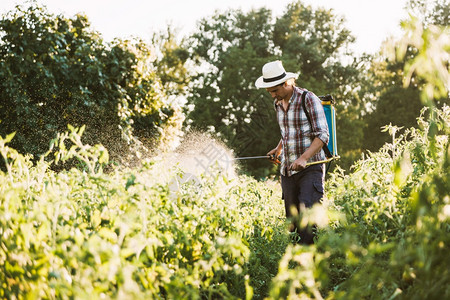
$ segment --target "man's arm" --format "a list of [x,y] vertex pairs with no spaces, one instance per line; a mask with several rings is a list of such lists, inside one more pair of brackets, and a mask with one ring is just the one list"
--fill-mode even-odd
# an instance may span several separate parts
[[317,136],[313,141],[308,149],[296,160],[291,164],[290,169],[296,171],[303,170],[306,166],[307,161],[318,152],[321,150],[324,145],[324,144],[321,139],[320,140]]
[[305,105],[310,117],[311,133],[314,137],[319,138],[325,145],[328,144],[329,136],[329,132],[325,114],[321,101],[316,95],[310,92],[307,96],[305,100]]

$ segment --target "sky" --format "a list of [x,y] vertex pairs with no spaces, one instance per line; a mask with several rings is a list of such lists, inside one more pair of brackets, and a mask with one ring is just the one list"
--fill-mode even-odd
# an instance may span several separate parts
[[[103,38],[107,41],[117,37],[122,38],[139,37],[145,40],[149,39],[152,33],[164,29],[169,24],[178,29],[181,36],[187,35],[195,30],[197,21],[204,17],[212,16],[216,10],[223,11],[229,8],[247,11],[253,8],[267,7],[273,11],[274,16],[281,16],[287,5],[294,0],[138,0],[37,0],[37,2],[46,6],[51,13],[63,14],[67,17],[71,17],[78,13],[84,13],[88,18],[93,28],[102,34]],[[366,53],[374,53],[379,50],[383,40],[392,35],[397,36],[401,35],[400,21],[406,18],[407,14],[404,8],[408,0],[303,0],[302,2],[315,8],[320,7],[331,8],[339,15],[343,15],[346,19],[346,26],[357,39],[352,49],[358,54]],[[0,0],[0,15],[13,9],[18,4],[24,4],[25,0]]]

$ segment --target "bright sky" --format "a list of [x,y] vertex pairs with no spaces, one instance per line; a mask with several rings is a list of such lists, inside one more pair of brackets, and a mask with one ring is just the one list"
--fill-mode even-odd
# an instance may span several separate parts
[[[63,13],[66,17],[71,17],[79,12],[86,14],[94,29],[100,32],[106,40],[111,40],[116,37],[125,38],[133,36],[138,36],[147,40],[153,32],[165,28],[169,22],[179,30],[181,35],[186,35],[194,30],[197,21],[204,17],[211,16],[217,10],[223,11],[229,8],[240,8],[245,11],[254,8],[266,7],[271,9],[275,16],[280,16],[288,3],[295,1],[293,0],[144,0],[37,0],[38,3],[46,5],[51,13]],[[347,21],[347,26],[357,39],[354,49],[359,54],[363,52],[373,53],[380,49],[382,41],[391,35],[400,35],[400,21],[407,16],[404,7],[408,0],[303,0],[304,3],[317,7],[333,8],[337,14],[344,15]],[[0,14],[3,14],[14,8],[16,4],[22,4],[25,0],[0,0]]]

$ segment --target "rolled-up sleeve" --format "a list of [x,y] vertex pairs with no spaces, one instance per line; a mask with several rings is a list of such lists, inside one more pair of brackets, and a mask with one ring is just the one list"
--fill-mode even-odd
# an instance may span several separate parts
[[311,131],[312,136],[319,138],[327,146],[329,139],[329,133],[328,126],[324,110],[320,99],[313,93],[310,91],[307,95],[305,105],[308,112],[310,116],[312,126]]

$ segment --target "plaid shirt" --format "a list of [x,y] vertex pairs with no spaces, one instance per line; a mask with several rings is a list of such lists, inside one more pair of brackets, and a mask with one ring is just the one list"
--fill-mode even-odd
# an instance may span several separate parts
[[[289,170],[289,166],[305,152],[310,146],[313,140],[317,137],[326,144],[328,143],[329,135],[328,127],[323,107],[319,98],[313,93],[301,88],[294,87],[294,91],[292,96],[289,101],[287,111],[284,110],[282,102],[275,100],[274,104],[281,133],[282,141],[281,174],[285,176],[291,176],[299,171]],[[308,163],[327,159],[322,149],[309,159]],[[312,124],[310,124],[302,106],[301,97],[303,92],[307,92],[305,99],[305,106],[308,111]],[[286,174],[286,166],[288,170]]]

